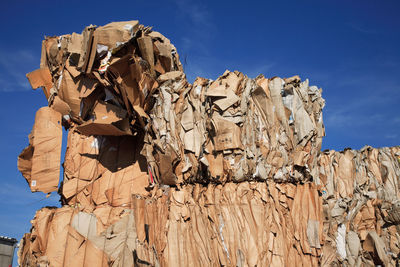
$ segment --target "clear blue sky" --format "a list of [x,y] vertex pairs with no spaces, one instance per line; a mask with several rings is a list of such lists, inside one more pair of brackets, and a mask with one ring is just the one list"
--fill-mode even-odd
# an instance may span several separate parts
[[215,1],[174,0],[156,1],[31,1],[19,0],[2,3],[2,15],[0,19],[0,64],[1,130],[0,146],[2,150],[0,163],[2,171],[0,193],[0,234],[18,238],[31,227],[29,222],[36,210],[45,205],[57,205],[57,193],[46,199],[42,193],[31,194],[25,181],[16,168],[17,156],[28,143],[28,135],[33,124],[36,110],[47,103],[41,90],[32,91],[24,74],[39,67],[41,41],[44,36],[58,35],[82,31],[88,24],[103,25],[112,21],[138,19],[143,25],[151,25],[170,39],[177,47],[190,82],[197,76],[216,78],[226,70],[238,70],[253,78],[261,73],[268,77],[276,76],[287,77],[298,74],[304,79],[309,77],[310,83],[323,88],[323,96],[326,100],[324,119],[327,133],[322,147],[340,150],[346,147],[358,149],[367,144],[377,147],[399,145],[400,135],[400,24],[400,1],[366,1]]

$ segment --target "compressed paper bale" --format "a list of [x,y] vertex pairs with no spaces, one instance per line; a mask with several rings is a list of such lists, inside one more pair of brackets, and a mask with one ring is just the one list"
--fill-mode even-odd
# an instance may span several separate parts
[[[111,212],[116,208],[111,208],[105,213],[100,212],[88,213],[68,206],[52,210],[48,221],[49,229],[53,229],[47,242],[51,249],[43,249],[34,254],[25,254],[25,260],[40,256],[46,256],[51,264],[58,266],[64,262],[73,262],[81,266],[87,263],[89,255],[94,259],[91,251],[98,253],[97,263],[101,262],[102,254],[114,264],[129,266],[135,262],[147,262],[151,265],[162,263],[167,266],[186,266],[190,264],[194,266],[213,266],[219,262],[224,262],[230,266],[235,266],[239,263],[249,265],[289,264],[289,255],[297,259],[308,258],[307,263],[316,263],[320,247],[306,253],[299,247],[301,242],[309,242],[307,236],[307,219],[321,220],[319,202],[313,208],[299,210],[304,194],[317,194],[316,187],[310,184],[299,187],[298,192],[294,193],[295,200],[282,198],[289,189],[287,185],[280,185],[273,183],[244,183],[238,184],[228,183],[223,186],[214,186],[186,185],[179,190],[175,188],[153,189],[149,197],[134,196],[131,200],[133,210],[116,213]],[[54,256],[63,250],[67,250],[66,255],[73,253],[80,257],[75,259],[59,257],[57,260]],[[99,220],[113,221],[107,228],[99,232],[97,228]],[[273,257],[268,260],[269,242],[273,242]],[[47,232],[38,232],[36,225],[32,230],[38,239]],[[79,248],[76,240],[82,240],[84,246]],[[297,223],[298,216],[306,220]],[[137,258],[125,257],[134,254]],[[319,236],[317,243],[323,243]],[[296,246],[294,252],[288,249]],[[32,222],[40,222],[38,217]],[[271,210],[274,214],[271,221]],[[29,242],[23,246],[29,247]],[[279,254],[279,261],[275,256]],[[296,234],[300,240],[295,238]]]
[[[263,77],[252,80],[237,72],[226,72],[214,81],[202,79],[197,81],[192,85],[188,85],[184,77],[178,79],[174,77],[159,79],[160,85],[158,92],[154,97],[155,105],[150,111],[151,125],[147,133],[144,155],[148,157],[156,153],[155,164],[162,169],[164,155],[170,151],[179,156],[174,164],[169,163],[175,176],[167,180],[169,185],[171,181],[202,182],[217,181],[219,182],[274,179],[278,181],[292,179],[305,181],[311,179],[313,174],[318,172],[314,168],[321,145],[320,140],[324,134],[321,113],[324,103],[319,90],[308,86],[308,81],[301,83],[299,79],[286,84],[283,79],[276,78],[270,81]],[[213,162],[218,155],[224,155],[223,175],[218,175]],[[159,183],[164,183],[167,176],[164,172],[156,175]],[[153,146],[156,139],[159,146]],[[297,103],[292,99],[296,95]],[[317,103],[318,108],[311,107]],[[305,110],[311,110],[310,114]]]
[[[185,185],[178,188],[165,186],[161,188],[155,187],[148,196],[133,196],[130,207],[134,210],[125,212],[107,205],[95,210],[94,215],[85,215],[97,220],[96,226],[101,225],[101,231],[85,231],[91,233],[89,240],[95,245],[101,243],[105,254],[112,258],[112,262],[124,265],[135,261],[144,262],[154,265],[161,263],[167,266],[185,266],[189,264],[196,266],[212,266],[221,262],[229,266],[244,265],[286,265],[294,261],[306,266],[316,266],[330,262],[355,262],[372,263],[365,253],[357,255],[360,246],[365,247],[375,263],[395,264],[397,253],[390,257],[383,251],[399,252],[395,244],[399,241],[395,230],[379,230],[379,217],[382,213],[381,206],[374,198],[370,199],[368,193],[361,196],[354,190],[353,197],[335,201],[341,205],[348,203],[349,210],[334,217],[324,215],[323,205],[328,204],[324,191],[324,184],[318,186],[312,182],[303,184],[268,182],[251,182],[199,185]],[[27,238],[21,250],[25,253],[22,257],[25,261],[33,260],[40,256],[52,259],[53,252],[35,248],[37,243],[48,232],[39,229],[34,219],[32,234],[35,238],[32,244]],[[367,162],[376,149],[369,148],[359,151],[352,151],[352,163],[362,164],[360,158]],[[378,155],[391,153],[390,162],[398,168],[399,163],[394,152],[397,148],[378,150]],[[117,234],[115,241],[100,243],[111,229]],[[133,239],[127,243],[118,241],[118,235],[133,235]],[[332,160],[341,156],[334,153],[320,155],[320,161],[330,155]],[[368,184],[363,183],[360,188],[367,193],[370,188]],[[124,258],[125,253],[133,253],[137,258],[132,259]],[[72,209],[66,207],[61,209],[51,210],[51,214]],[[333,243],[341,256],[329,250]],[[325,225],[331,225],[331,230],[327,231]],[[43,213],[43,218],[53,218]],[[340,179],[335,172],[333,179]],[[366,164],[366,173],[371,172]],[[352,172],[352,168],[345,168],[348,172]],[[137,239],[136,245],[130,242]],[[391,177],[388,172],[384,176]],[[386,202],[391,199],[381,199]],[[325,162],[324,168],[329,167]],[[359,157],[362,153],[366,157]],[[355,183],[356,176],[352,176]],[[334,192],[333,196],[340,196]],[[397,169],[392,170],[397,173]]]
[[[82,35],[75,34],[49,38],[45,40],[44,53],[52,60],[46,61],[55,85],[52,92],[52,100],[56,96],[65,102],[70,108],[71,121],[65,122],[85,135],[134,135],[144,132],[146,147],[143,153],[150,165],[155,182],[168,184],[216,181],[220,182],[273,179],[280,182],[290,179],[306,181],[318,172],[313,169],[324,133],[322,117],[323,100],[321,96],[321,90],[314,86],[309,86],[308,80],[302,82],[298,76],[285,79],[277,78],[267,79],[261,76],[251,79],[240,73],[227,71],[214,81],[199,78],[192,86],[187,82],[175,48],[168,39],[135,21],[123,22],[114,22],[101,27],[91,26],[84,29]],[[222,163],[206,162],[218,158],[223,154],[223,173],[210,168]],[[166,174],[165,162],[173,166]],[[165,158],[173,155],[172,163]],[[61,42],[61,46],[54,46],[57,41]],[[100,112],[99,107],[106,108]]]
[[[28,182],[32,180],[39,165],[34,162],[38,136],[58,139],[62,123],[69,131],[62,190],[62,208],[40,210],[32,222],[31,233],[24,236],[19,253],[20,266],[48,265],[55,266],[135,266],[139,265],[166,266],[282,266],[292,264],[311,266],[334,264],[399,264],[399,239],[397,234],[400,166],[400,147],[386,148],[320,152],[324,131],[322,112],[325,102],[321,95],[322,90],[297,76],[282,79],[278,77],[269,79],[262,76],[252,79],[237,71],[227,71],[215,80],[199,78],[192,84],[187,81],[175,47],[162,35],[134,21],[111,23],[101,27],[89,26],[80,34],[47,37],[43,42],[40,69],[28,75],[34,87],[43,86],[50,106],[61,113],[41,121],[48,122],[57,117],[60,122],[55,131],[46,133],[44,124],[39,127],[40,135],[31,132],[30,145],[19,157],[18,167]],[[49,153],[55,169],[59,167],[59,154]],[[51,190],[58,188],[53,178]],[[360,247],[365,248],[365,253],[358,253]]]
[[[400,241],[398,235],[381,227],[383,219],[390,224],[397,222],[389,218],[395,218],[399,191],[398,187],[394,186],[397,182],[396,176],[400,176],[400,166],[396,154],[398,147],[376,149],[367,146],[360,150],[346,150],[341,152],[329,151],[320,154],[318,161],[320,168],[320,178],[325,177],[330,179],[321,179],[323,203],[329,207],[326,211],[328,216],[325,225],[334,225],[338,223],[345,223],[351,228],[342,228],[325,232],[325,238],[332,239],[340,235],[346,236],[340,253],[342,258],[354,263],[359,262],[371,264],[371,259],[361,252],[358,256],[358,249],[361,245],[364,249],[368,248],[369,254],[374,264],[396,264],[399,251],[397,247],[392,245],[391,249],[393,257],[389,257],[383,251],[382,244],[393,244]],[[333,207],[329,203],[333,197],[336,203]],[[340,234],[339,229],[345,229]],[[337,212],[340,208],[341,212]]]

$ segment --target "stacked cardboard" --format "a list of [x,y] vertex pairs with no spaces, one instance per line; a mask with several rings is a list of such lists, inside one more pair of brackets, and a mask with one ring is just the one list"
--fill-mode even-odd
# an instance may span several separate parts
[[175,48],[168,39],[135,21],[113,23],[100,27],[88,26],[83,33],[46,38],[43,42],[41,68],[27,75],[33,87],[43,86],[51,108],[63,115],[65,127],[72,127],[80,133],[89,136],[103,136],[144,135],[144,148],[142,153],[146,158],[155,182],[172,185],[187,182],[213,182],[224,183],[229,181],[264,180],[271,177],[278,181],[309,179],[324,135],[322,112],[324,101],[321,96],[321,90],[296,76],[287,79],[258,77],[253,80],[238,72],[226,72],[215,81],[199,78],[192,85],[187,82]]
[[[305,266],[317,265],[323,243],[322,204],[316,185],[310,183],[296,186],[290,183],[279,184],[274,182],[244,182],[221,185],[186,185],[179,189],[172,187],[153,188],[149,197],[133,196],[131,210],[114,208],[110,208],[105,215],[97,213],[97,209],[92,213],[83,212],[78,209],[66,206],[58,209],[43,209],[36,214],[31,233],[25,236],[23,250],[20,259],[25,259],[29,255],[28,259],[33,261],[47,259],[51,266],[78,266],[131,266],[138,264],[157,266],[266,266],[270,265],[283,266],[296,262]],[[59,255],[75,255],[71,253],[82,254],[78,258]],[[50,231],[53,236],[47,236]],[[77,249],[78,244],[83,247]]]
[[[64,244],[78,232],[81,239],[104,252],[103,259],[89,249],[81,248],[90,255],[79,257],[79,267],[92,262],[91,256],[103,262],[95,262],[101,267],[105,260],[111,266],[130,266],[141,263],[156,266],[214,266],[219,264],[226,266],[285,266],[293,262],[305,266],[330,266],[334,264],[396,266],[400,250],[400,239],[398,231],[400,220],[398,176],[400,168],[400,147],[377,149],[368,148],[358,151],[346,150],[342,152],[329,151],[321,154],[318,160],[320,168],[319,183],[277,183],[271,180],[264,182],[249,182],[201,185],[197,184],[178,187],[156,186],[147,195],[133,194],[129,207],[114,207],[110,204],[97,207],[92,211],[79,207],[64,206],[60,209],[43,209],[37,213],[31,233],[26,235],[23,258],[27,255],[39,255],[28,259],[39,260],[45,255],[50,262],[52,257],[57,258],[56,251],[46,250],[48,246],[64,251]],[[61,233],[66,229],[56,220],[57,216],[64,216],[62,220],[71,233],[66,234],[59,240],[53,240],[44,232],[57,226]],[[40,241],[35,236],[44,236],[44,248],[34,251]],[[68,249],[77,250],[67,245]]]
[[152,172],[160,183],[171,185],[187,182],[211,182],[222,183],[233,181],[265,180],[270,177],[276,181],[302,181],[309,180],[313,172],[312,167],[316,165],[317,154],[320,149],[324,130],[322,118],[322,109],[324,105],[320,90],[314,86],[309,86],[308,80],[302,82],[298,76],[285,79],[276,78],[266,79],[262,75],[253,80],[239,72],[226,72],[215,81],[199,78],[192,85],[188,85],[182,73],[172,73],[167,78],[165,73],[159,80],[159,87],[155,95],[155,104],[149,114],[151,123],[145,137],[144,155],[150,164]]
[[399,185],[400,171],[400,147],[375,149],[370,147],[366,147],[358,151],[347,149],[341,152],[325,151],[319,155],[318,161],[320,172],[319,179],[321,186],[324,215],[324,232],[326,236],[326,243],[323,250],[337,252],[330,257],[346,261],[351,266],[363,264],[372,265],[397,266],[399,264],[400,246],[399,226],[400,222],[400,189]]
[[[397,229],[400,219],[398,187],[400,148],[371,149],[320,152],[324,128],[322,117],[323,100],[321,90],[296,76],[284,79],[276,77],[269,79],[262,76],[252,79],[239,72],[227,71],[215,81],[199,77],[192,85],[187,81],[176,50],[167,38],[135,21],[111,23],[101,27],[89,26],[82,33],[46,38],[43,42],[40,69],[26,74],[33,88],[42,87],[50,105],[37,112],[28,147],[19,155],[18,166],[33,192],[40,191],[47,193],[57,190],[61,197],[62,208],[43,208],[36,213],[30,233],[26,234],[21,242],[19,261],[22,266],[266,266],[284,266],[294,263],[306,266],[341,264],[396,264],[400,249]],[[63,166],[63,179],[59,187],[60,160],[62,133],[62,125],[68,130],[67,146]]]

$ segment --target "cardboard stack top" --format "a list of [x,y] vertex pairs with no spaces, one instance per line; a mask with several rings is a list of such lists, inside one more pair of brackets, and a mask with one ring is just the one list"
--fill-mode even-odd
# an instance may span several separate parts
[[[140,136],[136,142],[136,147],[145,144],[141,153],[147,160],[150,183],[177,184],[188,182],[211,182],[224,183],[229,181],[262,180],[269,178],[279,181],[294,180],[309,180],[313,173],[313,168],[324,134],[322,111],[324,101],[321,96],[321,90],[296,76],[286,79],[275,78],[267,79],[261,76],[251,79],[238,72],[226,72],[215,81],[199,78],[192,85],[187,82],[175,47],[162,35],[133,21],[108,24],[102,27],[89,26],[80,34],[65,35],[58,37],[48,37],[43,42],[41,68],[26,75],[34,89],[42,85],[51,109],[47,109],[53,117],[62,116],[64,127],[88,136]],[[29,182],[36,181],[37,186],[31,190],[50,191],[42,186],[41,177],[25,175]],[[53,150],[42,142],[37,149],[46,149],[56,155],[59,150]],[[57,183],[56,172],[54,168],[52,189]],[[47,114],[38,114],[38,120],[49,118]],[[43,172],[49,173],[49,166],[41,166]],[[55,166],[60,157],[51,157]],[[61,139],[59,134],[54,142]],[[20,157],[26,161],[27,156]]]
[[320,150],[324,129],[322,118],[322,109],[325,103],[321,96],[321,90],[314,86],[309,86],[308,80],[302,82],[297,76],[286,79],[275,78],[267,79],[262,76],[252,80],[239,72],[226,72],[215,81],[199,78],[192,85],[188,84],[181,73],[162,74],[158,90],[154,93],[155,103],[149,113],[150,121],[145,137],[143,153],[160,183],[172,185],[187,182],[210,182],[223,183],[231,181],[239,182],[248,180],[303,181],[310,180],[313,173],[317,155]]
[[[85,28],[82,33],[47,38],[43,41],[40,68],[26,75],[33,88],[42,87],[49,104],[37,112],[27,148],[19,156],[18,167],[32,190],[48,193],[58,190],[61,197],[62,208],[43,208],[36,213],[31,230],[21,241],[19,259],[21,266],[186,266],[190,265],[207,266],[285,266],[295,262],[305,266],[341,264],[399,264],[400,240],[397,228],[400,223],[399,185],[400,167],[400,147],[388,148],[320,152],[322,139],[325,134],[322,115],[324,105],[321,90],[296,76],[283,79],[276,77],[268,79],[261,75],[252,79],[237,71],[227,71],[215,81],[198,77],[192,85],[186,79],[176,48],[163,35],[134,21],[111,23],[101,27],[91,26]],[[63,168],[63,180],[59,189],[62,125],[68,130],[67,146]]]

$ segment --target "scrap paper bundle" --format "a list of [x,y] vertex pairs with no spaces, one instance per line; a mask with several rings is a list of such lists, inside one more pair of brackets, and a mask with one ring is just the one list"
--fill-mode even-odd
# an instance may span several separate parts
[[[135,21],[115,22],[99,27],[90,25],[79,34],[46,37],[42,44],[40,68],[26,75],[33,88],[42,87],[49,106],[38,109],[28,145],[18,157],[18,167],[33,192],[50,193],[56,191],[60,194],[61,207],[46,207],[36,212],[30,233],[24,234],[18,255],[20,266],[285,266],[295,263],[300,266],[365,265],[400,265],[400,204],[399,199],[400,147],[375,149],[366,147],[359,151],[348,149],[341,152],[321,151],[322,138],[325,134],[322,113],[325,102],[321,95],[322,90],[297,76],[285,78],[259,76],[253,79],[237,71],[227,71],[215,80],[198,77],[192,84],[187,81],[176,49],[166,37]],[[63,126],[68,133],[64,162],[60,164]],[[63,174],[60,182],[61,165]]]

